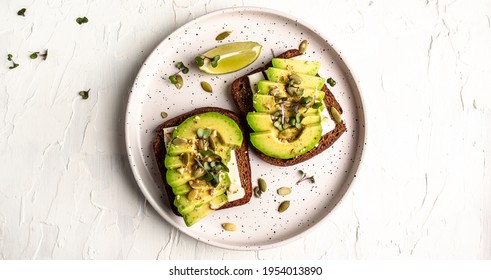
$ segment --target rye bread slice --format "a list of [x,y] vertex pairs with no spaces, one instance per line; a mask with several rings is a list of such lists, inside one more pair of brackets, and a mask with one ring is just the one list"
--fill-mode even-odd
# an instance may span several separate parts
[[[336,124],[335,128],[328,133],[322,136],[317,146],[307,153],[291,159],[281,159],[270,157],[259,151],[252,144],[251,147],[261,159],[271,164],[279,166],[289,166],[297,164],[307,160],[319,154],[328,148],[347,130],[345,122],[343,121]],[[249,80],[247,76],[259,72],[263,72],[273,65],[270,61],[269,63],[262,67],[254,70],[247,74],[235,80],[231,87],[231,91],[234,102],[243,119],[244,123],[248,124],[245,120],[247,113],[254,111],[252,100],[253,93],[250,86]],[[321,90],[326,93],[324,99],[327,108],[334,107],[341,113],[343,112],[342,108],[330,90],[324,85]],[[296,49],[291,49],[277,56],[277,57],[286,59],[301,55],[300,51]],[[253,132],[247,124],[248,133]],[[328,111],[332,118],[329,108]]]
[[[172,127],[178,125],[188,118],[195,115],[208,112],[218,112],[234,120],[238,125],[242,131],[243,135],[245,136],[245,128],[240,118],[234,113],[224,109],[213,107],[203,107],[178,116],[164,122],[155,129],[156,136],[153,143],[153,147],[155,156],[158,166],[171,207],[173,211],[176,215],[180,215],[174,205],[174,200],[175,196],[171,188],[166,181],[166,170],[164,163],[166,152],[164,137],[163,128]],[[251,171],[247,147],[246,138],[244,136],[244,140],[241,146],[235,149],[235,153],[240,176],[240,182],[245,191],[245,195],[242,199],[229,202],[224,205],[220,208],[218,210],[245,204],[251,199],[252,193],[252,188]]]

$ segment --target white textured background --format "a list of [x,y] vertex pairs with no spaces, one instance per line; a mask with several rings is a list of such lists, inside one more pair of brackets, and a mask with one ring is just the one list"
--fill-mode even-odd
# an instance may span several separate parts
[[[118,1],[88,0],[2,0],[0,11],[0,259],[368,259],[491,259],[491,0],[423,0],[239,1],[122,0]],[[368,146],[363,170],[358,176],[358,180],[344,200],[321,227],[298,241],[276,249],[246,252],[223,250],[191,239],[168,225],[145,201],[132,176],[124,148],[123,118],[128,93],[138,69],[154,47],[176,28],[196,17],[217,9],[243,5],[273,8],[302,18],[322,32],[345,57],[360,84],[368,114]],[[47,50],[49,54],[47,61],[29,59],[30,52]],[[8,53],[12,54],[19,67],[9,71]],[[77,92],[91,88],[89,100],[82,100]],[[89,23],[81,26],[74,21],[80,16],[89,18]],[[27,8],[25,18],[15,14],[23,7]]]

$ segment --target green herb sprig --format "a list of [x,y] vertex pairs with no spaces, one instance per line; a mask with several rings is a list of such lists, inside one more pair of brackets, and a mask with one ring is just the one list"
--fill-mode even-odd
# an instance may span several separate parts
[[189,72],[189,68],[185,66],[183,62],[181,60],[174,65],[180,70],[178,72],[174,74],[169,76],[169,79],[171,83],[175,85],[178,89],[182,88],[184,81],[180,73],[186,74]]
[[14,61],[12,57],[14,56],[12,54],[8,54],[7,57],[8,61],[10,61],[14,64],[8,68],[11,69],[13,69],[19,66],[19,64],[18,64]]
[[48,51],[47,49],[44,53],[36,52],[31,53],[31,55],[29,57],[32,59],[37,59],[39,55],[44,60],[46,60],[48,55]]
[[196,164],[205,172],[200,178],[210,183],[215,187],[220,183],[220,172],[228,172],[230,171],[226,164],[222,163],[222,158],[218,155],[212,150],[206,148],[211,145],[209,143],[212,131],[208,128],[198,128],[196,132],[196,136],[202,141],[205,148],[199,150],[199,155],[195,159]]
[[84,100],[89,98],[89,95],[90,89],[86,91],[80,91],[79,94]]
[[218,66],[218,62],[220,59],[220,55],[217,55],[212,58],[203,56],[199,56],[195,57],[195,61],[199,68],[200,67],[204,65],[205,58],[211,61],[211,65],[214,69],[215,68]]

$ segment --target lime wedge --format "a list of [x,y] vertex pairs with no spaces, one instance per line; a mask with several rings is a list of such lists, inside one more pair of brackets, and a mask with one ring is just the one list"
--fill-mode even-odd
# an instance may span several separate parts
[[[198,68],[204,72],[210,74],[224,74],[237,71],[253,63],[258,57],[261,51],[262,47],[261,45],[255,42],[235,42],[232,43],[221,45],[205,53],[200,57],[204,58],[204,64]],[[211,60],[219,54],[220,58],[216,67],[212,67]]]

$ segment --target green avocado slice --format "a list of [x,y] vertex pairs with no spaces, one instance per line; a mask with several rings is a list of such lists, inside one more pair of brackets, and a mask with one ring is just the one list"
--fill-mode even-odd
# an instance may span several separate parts
[[311,61],[291,59],[274,58],[273,57],[272,62],[273,67],[292,71],[303,74],[315,76],[318,72],[320,68],[320,62],[315,61]]
[[[228,171],[222,167],[227,166],[230,160],[231,152],[234,148],[242,145],[243,139],[242,131],[236,122],[230,118],[218,112],[208,112],[189,117],[175,128],[172,134],[172,138],[167,146],[167,151],[164,163],[166,170],[166,181],[175,195],[174,204],[184,219],[186,225],[190,226],[227,202],[228,198],[226,192],[231,183]],[[222,169],[215,169],[217,162]]]
[[189,118],[184,121],[178,126],[176,128],[173,133],[173,138],[178,137],[186,139],[195,139],[197,128],[206,128],[218,131],[220,136],[221,141],[225,144],[235,147],[240,146],[243,140],[243,136],[241,130],[235,121],[217,112],[209,112],[201,114]]
[[226,194],[222,194],[213,198],[213,199],[208,202],[203,204],[198,207],[195,208],[191,211],[190,212],[183,216],[185,223],[188,227],[191,226],[208,215],[213,211],[215,210],[212,209],[217,209],[219,208],[228,202],[228,198]]
[[[272,119],[270,114],[266,113],[256,112],[249,112],[246,117],[247,121],[249,125],[255,132],[270,131],[275,129]],[[313,114],[308,114],[302,115],[301,124],[305,125],[319,123],[321,122],[321,117],[320,113],[315,113]]]
[[318,124],[312,124],[304,126],[304,127],[296,139],[290,142],[286,141],[281,141],[278,137],[279,132],[275,130],[259,132],[254,132],[250,134],[250,140],[252,145],[265,154],[271,157],[283,159],[290,159],[305,153],[313,149],[320,139],[322,135],[322,127],[320,123]]
[[319,90],[324,86],[326,80],[324,78],[320,77],[303,74],[288,70],[270,67],[267,71],[268,80],[273,82],[288,83],[290,79],[289,76],[295,74],[299,76],[302,80],[298,86],[304,88],[310,88],[314,89]]

